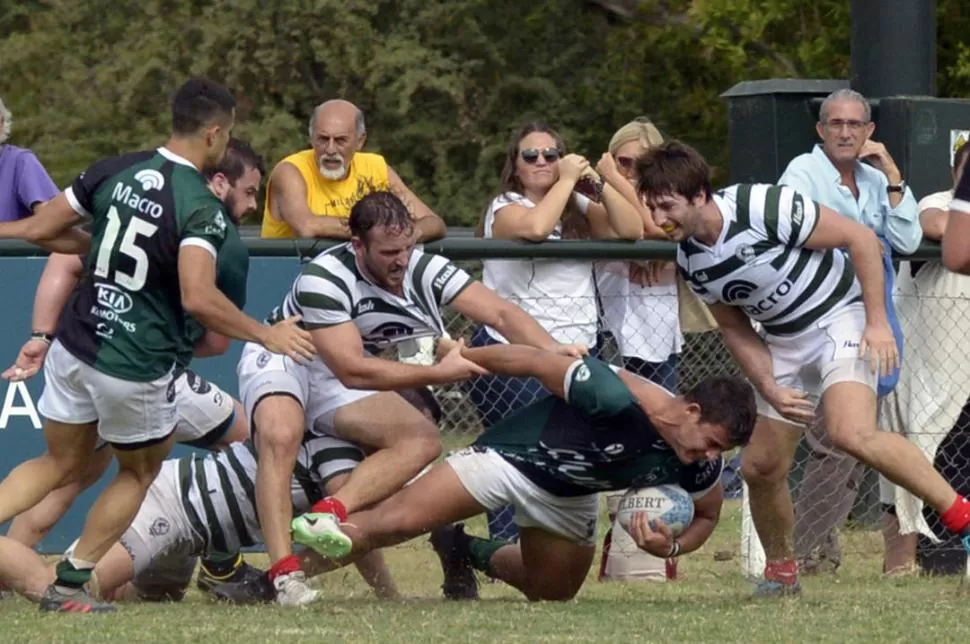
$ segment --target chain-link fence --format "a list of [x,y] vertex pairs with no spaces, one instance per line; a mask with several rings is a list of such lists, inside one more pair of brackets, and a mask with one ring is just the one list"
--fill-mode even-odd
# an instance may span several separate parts
[[[897,297],[897,307],[906,338],[904,369],[896,392],[881,403],[881,427],[907,434],[961,494],[970,495],[970,407],[966,406],[970,390],[970,349],[960,329],[970,318],[970,300],[960,295],[941,296],[925,289],[919,295],[913,288]],[[805,570],[835,570],[846,558],[864,554],[845,547],[842,536],[848,529],[880,530],[888,506],[906,531],[920,530],[919,561],[926,570],[955,573],[966,566],[965,550],[940,525],[938,516],[908,495],[883,482],[873,471],[831,446],[821,423],[805,432],[789,479],[796,508],[795,548]],[[574,342],[589,338],[600,358],[638,372],[682,394],[705,376],[740,372],[716,331],[681,333],[677,319],[678,299],[676,286],[647,288],[635,287],[619,295],[600,292],[596,302],[552,300],[521,303],[531,311],[577,311],[577,319],[587,318],[591,308],[599,315],[557,331]],[[544,393],[538,383],[515,379],[488,377],[436,391],[445,413],[444,431],[459,441],[469,441],[498,420]],[[457,315],[449,317],[448,332],[473,345],[491,341],[489,333]],[[724,477],[728,498],[741,498],[740,456],[731,454]],[[507,536],[511,515],[490,515],[495,536]],[[478,263],[466,262],[463,267],[476,274]],[[929,534],[944,540],[935,544]]]

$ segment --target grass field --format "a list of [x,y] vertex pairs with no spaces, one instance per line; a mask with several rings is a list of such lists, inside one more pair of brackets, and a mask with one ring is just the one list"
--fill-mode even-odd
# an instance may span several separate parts
[[[846,535],[846,563],[837,575],[805,579],[803,597],[778,601],[748,599],[751,587],[740,576],[738,558],[717,562],[712,555],[719,550],[738,550],[740,513],[737,503],[729,503],[718,531],[704,549],[681,560],[679,580],[669,583],[598,583],[592,575],[575,602],[530,604],[502,584],[484,583],[481,602],[451,603],[439,599],[440,568],[424,538],[388,551],[388,559],[403,594],[412,598],[401,602],[377,602],[354,570],[337,572],[318,580],[326,598],[310,609],[237,608],[211,603],[195,591],[180,605],[122,605],[118,614],[109,616],[54,615],[40,614],[35,605],[19,599],[0,600],[0,643],[31,642],[438,642],[784,642],[948,642],[970,638],[970,624],[960,627],[969,599],[959,578],[881,578],[881,539],[877,533],[851,532]],[[255,564],[265,564],[260,556],[251,557]]]

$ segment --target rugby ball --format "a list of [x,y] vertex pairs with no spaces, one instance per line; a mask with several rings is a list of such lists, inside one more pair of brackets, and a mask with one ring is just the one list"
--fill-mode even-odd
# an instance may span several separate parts
[[676,485],[662,485],[653,487],[632,488],[625,493],[618,504],[616,518],[622,528],[628,532],[630,523],[633,517],[640,512],[646,512],[652,527],[658,518],[669,526],[674,536],[680,535],[692,521],[694,512],[693,500],[684,489]]

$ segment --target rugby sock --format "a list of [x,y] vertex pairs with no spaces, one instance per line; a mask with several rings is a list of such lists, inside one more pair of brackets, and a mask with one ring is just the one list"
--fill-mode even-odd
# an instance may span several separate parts
[[968,531],[970,527],[970,502],[962,496],[958,496],[952,506],[941,515],[941,519],[944,525],[951,531],[957,534],[962,534]]
[[510,544],[510,542],[501,540],[487,539],[476,537],[469,537],[469,550],[472,566],[490,576],[492,576],[490,570],[490,563],[491,559],[496,552],[502,548]]
[[85,561],[72,557],[68,557],[60,561],[56,567],[56,577],[54,583],[55,589],[59,592],[65,594],[72,594],[81,590],[83,586],[89,582],[95,567],[95,563]]
[[240,552],[234,553],[213,553],[201,561],[201,565],[208,575],[216,579],[223,579],[231,577],[243,563],[243,558]]
[[311,513],[329,513],[334,515],[338,518],[340,522],[346,522],[348,514],[346,509],[343,503],[334,497],[330,496],[318,501],[311,509]]
[[604,539],[604,543],[601,556],[601,560],[598,575],[598,581],[604,581],[606,578],[606,572],[612,539],[612,527],[607,532]]
[[798,580],[798,564],[796,559],[786,559],[777,561],[770,561],[766,563],[764,574],[766,580],[774,581],[788,585],[794,585]]
[[272,566],[268,572],[268,577],[272,583],[278,577],[297,572],[302,570],[302,565],[300,559],[297,555],[290,555],[281,559]]

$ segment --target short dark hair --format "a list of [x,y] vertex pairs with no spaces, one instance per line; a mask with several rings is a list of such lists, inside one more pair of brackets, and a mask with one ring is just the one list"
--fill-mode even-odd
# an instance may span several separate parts
[[222,160],[217,166],[206,169],[205,176],[210,181],[215,174],[223,174],[232,186],[245,174],[248,169],[254,168],[258,170],[263,177],[267,174],[263,158],[257,154],[247,142],[236,138],[231,138],[229,142]]
[[231,92],[223,86],[210,80],[202,78],[194,78],[185,82],[176,93],[172,102],[172,123],[173,133],[180,135],[192,135],[219,118],[226,121],[236,106],[236,102]]
[[352,235],[366,241],[368,232],[375,227],[382,226],[393,232],[404,233],[413,230],[414,223],[407,207],[396,195],[388,191],[376,191],[363,196],[352,208],[349,218],[349,227]]
[[725,376],[714,376],[702,380],[685,394],[685,400],[690,403],[696,403],[701,409],[700,422],[714,424],[724,427],[733,446],[746,446],[751,437],[757,416],[757,412],[753,387],[749,383],[737,377]]
[[423,413],[429,413],[436,425],[441,421],[443,415],[442,408],[431,390],[427,387],[416,387],[398,390],[397,393],[418,410]]
[[648,150],[636,160],[636,171],[638,178],[638,193],[648,199],[665,195],[679,195],[689,199],[693,198],[699,193],[703,193],[708,200],[712,196],[711,178],[711,168],[701,154],[691,146],[676,140],[670,140]]

